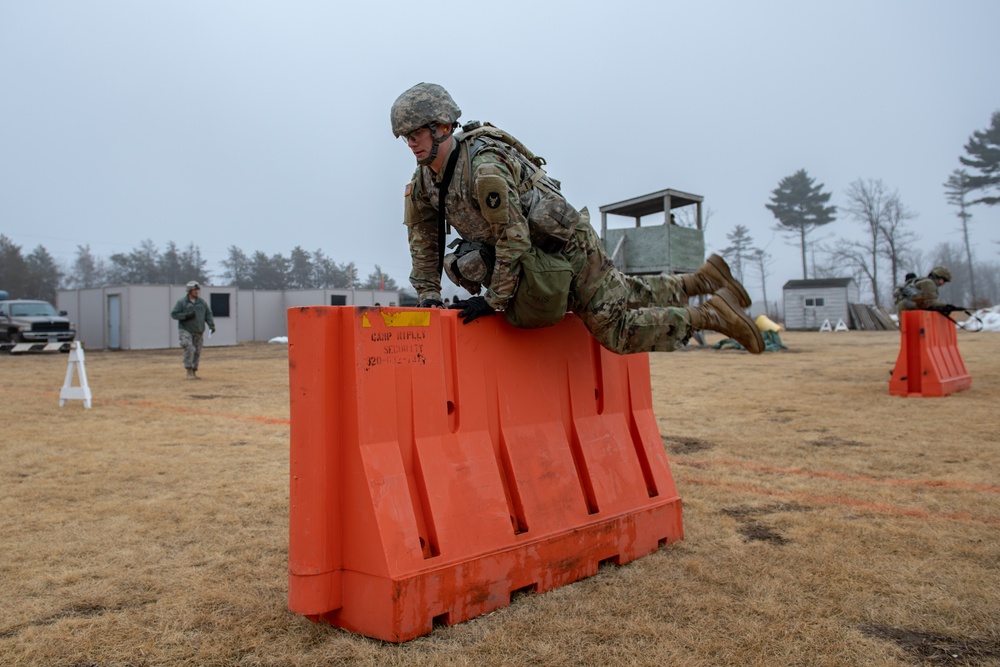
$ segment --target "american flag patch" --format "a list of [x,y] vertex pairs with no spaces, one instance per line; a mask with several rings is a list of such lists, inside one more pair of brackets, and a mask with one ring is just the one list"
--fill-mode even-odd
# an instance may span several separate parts
[[404,193],[404,197],[409,197],[411,194],[412,186],[412,182],[407,184],[405,187]]

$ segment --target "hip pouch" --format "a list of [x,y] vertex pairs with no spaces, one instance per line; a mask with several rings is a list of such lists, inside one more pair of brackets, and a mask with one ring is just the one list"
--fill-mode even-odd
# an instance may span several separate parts
[[513,297],[505,310],[506,320],[516,327],[530,329],[551,326],[560,322],[566,315],[573,272],[571,263],[560,254],[548,254],[533,246],[529,251],[521,256],[519,282]]

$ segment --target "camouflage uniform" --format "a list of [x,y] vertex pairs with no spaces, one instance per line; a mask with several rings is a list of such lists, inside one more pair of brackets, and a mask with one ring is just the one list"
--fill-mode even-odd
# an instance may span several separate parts
[[184,352],[184,367],[189,370],[189,377],[193,377],[191,371],[198,371],[203,344],[203,337],[206,326],[214,333],[215,329],[214,319],[209,304],[199,296],[191,301],[190,294],[191,289],[189,284],[188,295],[179,300],[172,309],[171,316],[178,321],[179,342]]
[[[492,278],[484,296],[487,303],[496,310],[504,310],[516,291],[520,257],[533,246],[550,253],[561,253],[573,268],[569,307],[604,347],[621,354],[653,350],[673,350],[683,345],[692,333],[690,314],[681,307],[687,302],[680,277],[668,275],[654,276],[643,280],[621,274],[609,259],[585,211],[578,213],[566,203],[566,210],[553,215],[537,214],[536,206],[545,194],[529,181],[532,175],[501,142],[485,141],[470,153],[463,149],[457,135],[450,150],[460,152],[446,197],[447,222],[466,240],[480,242],[495,248],[496,258]],[[405,216],[412,261],[411,281],[420,301],[431,299],[440,301],[441,279],[438,250],[438,211],[441,176],[426,166],[419,166],[406,190]]]
[[897,312],[909,310],[918,310],[945,305],[943,302],[938,299],[938,286],[936,282],[933,278],[929,276],[915,280],[911,285],[918,291],[914,295],[904,298],[897,302],[896,306]]
[[908,282],[902,287],[905,291],[904,297],[896,303],[897,312],[908,310],[918,310],[947,305],[938,299],[938,279],[946,283],[952,281],[952,273],[947,267],[937,266],[930,271],[927,277],[921,278],[912,282]]

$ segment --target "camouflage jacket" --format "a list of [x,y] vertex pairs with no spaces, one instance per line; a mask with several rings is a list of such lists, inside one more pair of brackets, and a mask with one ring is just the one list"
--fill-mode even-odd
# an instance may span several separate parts
[[901,299],[896,305],[897,311],[925,309],[929,307],[933,307],[945,305],[944,302],[938,300],[938,287],[936,281],[930,277],[925,277],[916,280],[911,284],[915,289],[916,293],[906,298]]
[[[487,287],[485,299],[494,309],[503,310],[515,292],[520,258],[534,244],[543,247],[568,240],[579,219],[579,213],[569,205],[558,191],[558,185],[509,146],[487,136],[464,141],[457,134],[451,150],[460,152],[446,198],[447,224],[466,240],[485,243],[495,248],[496,259],[491,283]],[[420,300],[440,299],[441,275],[438,259],[438,211],[442,174],[435,174],[429,167],[420,166],[406,189],[404,221],[407,227],[412,264],[410,280]]]
[[186,295],[176,303],[171,312],[171,318],[178,320],[178,328],[194,334],[202,334],[207,326],[214,332],[215,328],[214,319],[209,304],[198,296],[193,302]]

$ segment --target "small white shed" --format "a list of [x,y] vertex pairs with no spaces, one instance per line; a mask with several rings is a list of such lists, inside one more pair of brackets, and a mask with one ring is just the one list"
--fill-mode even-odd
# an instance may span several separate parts
[[785,321],[785,328],[789,330],[818,330],[827,319],[834,327],[841,320],[849,326],[851,321],[849,307],[849,303],[858,303],[860,297],[858,286],[851,277],[787,281],[783,288],[783,301]]

